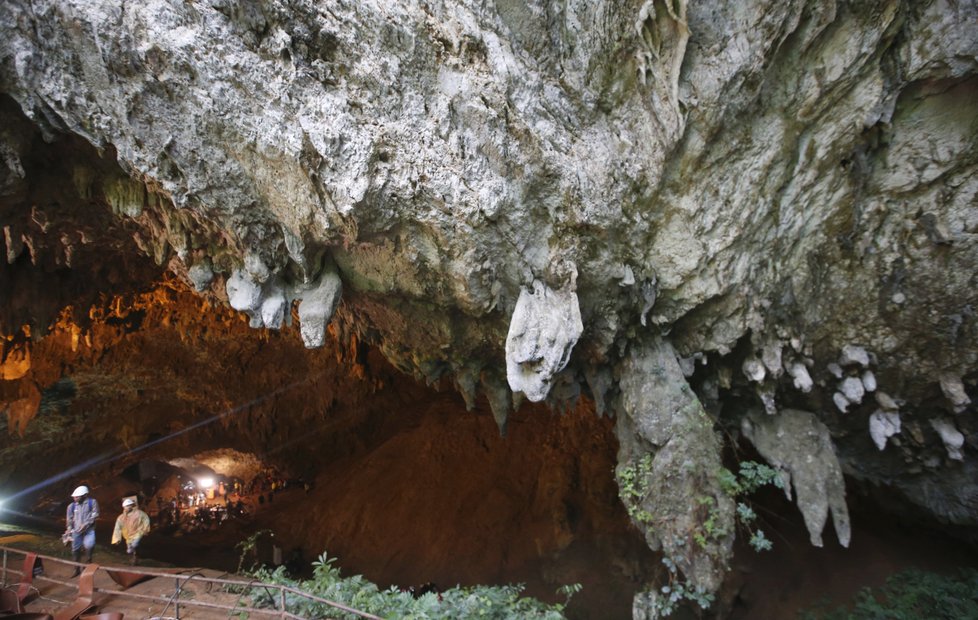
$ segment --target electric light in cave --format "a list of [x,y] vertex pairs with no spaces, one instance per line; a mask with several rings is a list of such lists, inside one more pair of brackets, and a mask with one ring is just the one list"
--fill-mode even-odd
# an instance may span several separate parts
[[210,477],[199,478],[198,483],[200,487],[206,490],[212,488],[214,485],[214,479]]

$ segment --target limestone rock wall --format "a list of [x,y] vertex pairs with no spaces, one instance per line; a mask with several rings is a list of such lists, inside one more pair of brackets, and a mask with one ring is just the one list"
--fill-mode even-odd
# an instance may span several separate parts
[[[978,193],[978,5],[973,1],[711,1],[660,0],[536,2],[346,1],[9,0],[0,16],[0,87],[30,121],[3,134],[1,188],[4,210],[27,222],[31,169],[23,164],[29,130],[52,142],[65,134],[83,139],[119,168],[99,174],[94,201],[113,217],[93,239],[103,245],[130,238],[154,263],[187,279],[200,292],[248,313],[254,327],[279,328],[297,300],[305,342],[315,346],[337,303],[349,309],[352,329],[379,347],[397,368],[430,382],[450,374],[468,401],[485,392],[503,429],[509,410],[526,398],[564,407],[586,391],[603,411],[626,413],[639,381],[617,381],[651,344],[665,338],[701,403],[719,424],[736,428],[749,405],[776,416],[785,407],[813,413],[830,431],[842,470],[853,478],[880,481],[941,519],[978,526],[978,488],[941,482],[974,477],[975,432]],[[27,224],[3,230],[10,271],[25,244]],[[82,223],[86,214],[65,212],[58,221]]]

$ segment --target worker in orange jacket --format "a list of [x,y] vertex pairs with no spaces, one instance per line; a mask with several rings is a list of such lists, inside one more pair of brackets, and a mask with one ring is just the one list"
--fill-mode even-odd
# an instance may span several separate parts
[[123,513],[117,518],[113,532],[111,545],[125,541],[130,564],[135,566],[137,559],[136,550],[143,536],[150,531],[150,521],[148,515],[137,507],[137,503],[134,497],[126,497],[123,502]]

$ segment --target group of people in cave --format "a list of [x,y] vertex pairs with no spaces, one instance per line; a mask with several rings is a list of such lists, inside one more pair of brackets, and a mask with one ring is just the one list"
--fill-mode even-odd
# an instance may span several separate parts
[[181,483],[179,490],[174,496],[166,497],[161,493],[155,494],[157,527],[170,531],[189,533],[211,530],[231,519],[240,519],[249,516],[249,507],[245,500],[261,505],[273,501],[276,493],[296,484],[308,485],[299,480],[290,480],[270,469],[261,472],[247,484],[235,477],[221,479],[214,486],[204,489],[191,480],[186,480]]
[[[244,518],[248,513],[241,495],[236,492],[229,493],[222,487],[219,492],[214,493],[214,497],[208,498],[206,492],[193,489],[193,482],[188,482],[176,496],[166,500],[162,495],[156,495],[156,514],[157,526],[161,529],[173,532],[193,532],[206,531],[232,518]],[[218,502],[209,501],[216,498]]]
[[[195,481],[181,478],[178,491],[172,497],[165,497],[153,480],[148,496],[155,497],[154,529],[171,533],[186,533],[210,530],[231,519],[245,518],[250,513],[245,501],[259,505],[273,502],[276,493],[298,485],[309,491],[310,485],[302,480],[289,480],[272,469],[264,469],[247,484],[235,477],[223,477],[214,484],[202,489]],[[90,564],[95,544],[95,524],[100,514],[98,501],[91,496],[87,486],[83,485],[75,489],[65,515],[66,529],[61,540],[71,547],[73,560],[79,564],[83,559]],[[122,499],[122,511],[116,519],[111,544],[125,543],[130,564],[136,565],[138,544],[150,530],[150,516],[138,506],[138,496],[147,497],[142,492]],[[80,566],[75,568],[76,577],[80,572]]]
[[[66,512],[66,530],[62,538],[63,542],[71,545],[73,562],[80,562],[84,551],[87,563],[91,563],[95,542],[95,524],[99,514],[99,506],[97,500],[89,495],[88,486],[80,485],[72,492],[72,501],[68,506]],[[111,544],[125,543],[130,564],[135,565],[137,561],[137,549],[141,539],[150,531],[150,523],[148,515],[137,507],[137,501],[133,495],[122,500],[122,513],[117,517],[112,536]],[[73,576],[80,575],[81,567],[76,565]]]

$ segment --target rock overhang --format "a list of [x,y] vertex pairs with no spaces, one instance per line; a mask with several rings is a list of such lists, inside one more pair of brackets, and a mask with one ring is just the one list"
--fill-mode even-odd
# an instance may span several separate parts
[[[39,11],[14,1],[0,21],[7,36],[0,48],[0,83],[46,137],[69,133],[116,154],[120,174],[98,173],[79,195],[94,195],[139,241],[139,249],[207,294],[249,314],[255,327],[277,328],[289,319],[295,299],[305,342],[316,346],[341,296],[365,335],[377,342],[397,367],[430,381],[451,373],[463,395],[485,390],[501,427],[523,397],[559,406],[584,391],[614,414],[629,400],[618,378],[636,353],[663,337],[676,349],[682,373],[705,404],[722,391],[740,390],[773,416],[785,408],[811,409],[833,430],[847,474],[877,476],[857,439],[932,464],[934,446],[967,465],[975,368],[976,177],[976,42],[966,25],[977,10],[967,3],[941,13],[935,5],[915,10],[881,2],[874,8],[780,5],[763,12],[701,3],[572,4],[554,15],[458,2],[412,13],[409,4],[316,5],[267,3],[251,12],[225,4],[158,2],[123,11],[112,2],[48,3]],[[4,229],[8,264],[47,229],[25,212],[22,132],[6,132],[6,210],[22,219]],[[886,446],[903,429],[922,440]],[[857,344],[867,353],[865,363],[843,353]],[[938,404],[925,400],[940,385]]]

